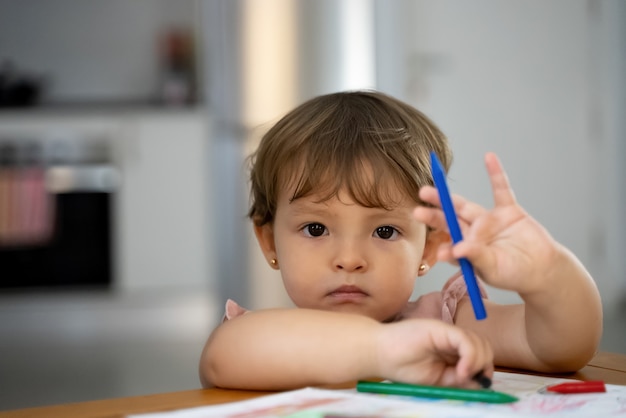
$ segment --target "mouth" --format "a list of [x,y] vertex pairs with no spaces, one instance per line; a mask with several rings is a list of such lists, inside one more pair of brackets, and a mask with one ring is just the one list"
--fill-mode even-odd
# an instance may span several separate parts
[[337,288],[328,293],[327,296],[338,302],[342,303],[357,302],[368,297],[369,295],[367,292],[363,291],[360,287],[351,285],[345,285]]

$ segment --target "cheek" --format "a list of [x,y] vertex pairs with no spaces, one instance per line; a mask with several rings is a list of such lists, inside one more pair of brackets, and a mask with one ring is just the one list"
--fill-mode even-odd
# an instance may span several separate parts
[[292,302],[299,308],[310,308],[314,307],[310,300],[315,293],[306,279],[301,276],[297,278],[293,278],[288,275],[283,274],[282,278],[283,280],[283,285],[287,294]]
[[315,295],[315,283],[320,282],[314,278],[319,277],[319,273],[315,268],[315,263],[312,262],[311,257],[297,257],[292,250],[287,253],[281,253],[283,261],[280,265],[280,272],[285,290],[293,303],[300,307],[307,307],[307,299]]
[[395,280],[390,280],[391,285],[388,285],[389,289],[389,292],[395,294],[397,298],[401,299],[410,297],[414,289],[415,283],[417,276],[416,271],[418,269],[413,267],[413,263],[408,263],[403,266],[395,269],[391,278],[395,277]]
[[409,276],[415,279],[418,275],[419,267],[422,262],[423,250],[424,250],[423,246],[418,243],[407,242],[403,244],[401,249],[396,249],[384,257],[388,269],[393,270],[398,277],[405,277]]
[[389,253],[380,257],[378,262],[377,273],[387,278],[383,282],[385,286],[389,287],[389,291],[397,295],[408,294],[412,293],[415,281],[418,275],[419,266],[421,262],[421,252],[416,254],[414,246],[407,245],[403,250]]

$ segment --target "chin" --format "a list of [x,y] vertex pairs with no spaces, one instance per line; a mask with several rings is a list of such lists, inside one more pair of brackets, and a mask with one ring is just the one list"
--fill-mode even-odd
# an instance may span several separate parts
[[[340,313],[355,314],[368,317],[377,321],[378,322],[385,322],[389,315],[369,311],[361,306],[354,305],[350,304],[343,304],[339,305],[336,305],[329,308],[323,310],[327,310]],[[393,317],[394,319],[396,315],[394,313]]]

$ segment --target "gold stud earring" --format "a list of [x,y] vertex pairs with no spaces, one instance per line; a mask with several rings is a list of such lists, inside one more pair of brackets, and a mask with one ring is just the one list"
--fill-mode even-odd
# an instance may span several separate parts
[[277,259],[273,258],[270,261],[270,262],[273,267],[277,266]]
[[423,273],[422,274],[426,273],[429,269],[430,268],[428,264],[426,263],[422,263],[419,267],[419,273]]

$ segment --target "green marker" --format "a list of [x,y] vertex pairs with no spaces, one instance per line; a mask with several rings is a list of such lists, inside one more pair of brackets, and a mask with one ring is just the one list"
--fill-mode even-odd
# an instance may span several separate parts
[[436,399],[458,400],[474,402],[495,403],[509,403],[518,401],[519,399],[511,395],[504,393],[491,390],[481,389],[477,390],[447,387],[417,385],[400,383],[390,383],[363,381],[359,381],[356,387],[357,391],[362,392],[395,395],[400,395]]

